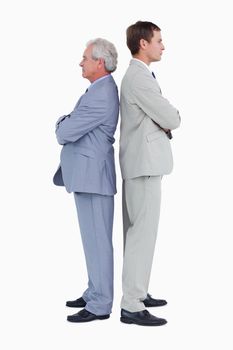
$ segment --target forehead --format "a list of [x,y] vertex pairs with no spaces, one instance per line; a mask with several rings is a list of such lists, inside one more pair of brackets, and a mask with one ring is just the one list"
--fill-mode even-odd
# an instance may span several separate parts
[[92,53],[92,45],[89,45],[84,51],[83,56],[87,57],[91,57]]
[[155,30],[153,31],[153,35],[152,39],[157,40],[162,40],[161,31],[157,31]]

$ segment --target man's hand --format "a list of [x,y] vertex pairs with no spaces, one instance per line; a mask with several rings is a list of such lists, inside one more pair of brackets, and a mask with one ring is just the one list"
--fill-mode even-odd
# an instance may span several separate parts
[[170,129],[163,129],[165,128],[161,129],[165,131],[164,132],[168,135],[166,136],[170,139],[172,139],[172,137],[173,137]]
[[63,115],[65,116],[61,116],[57,121],[55,125],[56,129],[60,123],[67,117],[70,117],[70,115]]

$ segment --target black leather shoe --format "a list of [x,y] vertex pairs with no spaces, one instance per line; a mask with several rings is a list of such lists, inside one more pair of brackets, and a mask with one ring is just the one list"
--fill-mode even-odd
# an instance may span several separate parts
[[66,306],[71,307],[82,308],[86,306],[86,304],[85,300],[81,297],[73,301],[68,301],[66,302]]
[[138,312],[130,312],[123,309],[121,311],[121,319],[120,317],[121,322],[129,324],[135,324],[145,326],[160,326],[166,324],[167,322],[165,319],[159,318],[151,314],[146,310],[145,310]]
[[68,316],[67,319],[68,321],[73,322],[80,322],[78,323],[85,322],[89,322],[95,320],[100,320],[107,319],[111,316],[109,315],[103,315],[99,316],[91,313],[85,309],[83,309],[77,313],[73,315]]
[[147,296],[145,300],[143,300],[144,305],[147,307],[156,307],[163,306],[167,304],[167,301],[165,300],[160,299],[156,299],[152,298],[150,294],[147,294]]

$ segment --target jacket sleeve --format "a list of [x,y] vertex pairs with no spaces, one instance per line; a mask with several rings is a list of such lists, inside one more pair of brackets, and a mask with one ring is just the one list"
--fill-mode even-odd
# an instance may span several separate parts
[[178,111],[171,105],[167,99],[162,96],[160,89],[156,81],[154,81],[148,77],[147,80],[143,79],[144,83],[140,84],[141,83],[135,84],[133,91],[133,97],[140,108],[157,124],[162,128],[172,130],[177,128],[180,124],[180,116]]
[[69,117],[69,115],[63,115],[65,116],[61,116],[57,121],[55,125],[56,130],[57,129],[60,123],[67,117]]
[[103,123],[106,116],[106,103],[104,99],[93,99],[92,101],[84,102],[78,105],[70,115],[63,120],[59,122],[57,126],[56,133],[57,139],[59,144],[64,145],[64,144],[77,141],[79,139],[89,132],[96,128]]

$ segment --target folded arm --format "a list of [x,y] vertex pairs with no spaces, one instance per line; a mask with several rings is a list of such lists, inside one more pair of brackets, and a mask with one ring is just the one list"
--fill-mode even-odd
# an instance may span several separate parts
[[106,116],[106,110],[105,101],[92,101],[91,103],[85,104],[85,103],[80,105],[69,115],[58,123],[56,130],[56,134],[57,138],[59,144],[64,145],[64,144],[77,141],[79,139],[89,132],[96,128],[103,123]]
[[65,116],[61,116],[57,121],[55,125],[56,130],[57,129],[60,123],[66,118],[70,116],[71,115],[63,115]]
[[172,130],[180,126],[180,116],[178,111],[171,105],[167,99],[162,96],[158,85],[153,82],[147,80],[147,84],[142,85],[138,84],[135,87],[133,91],[134,97],[139,107],[157,124],[162,128],[166,130]]

